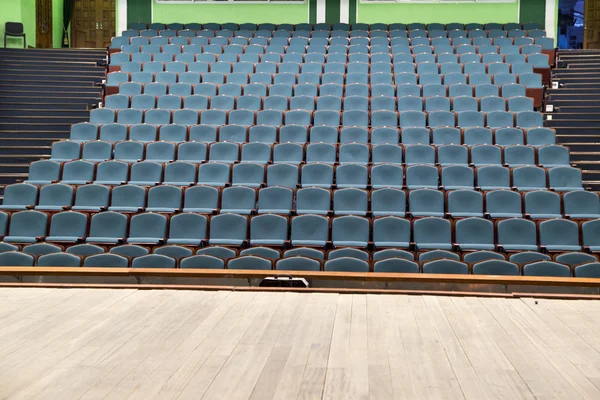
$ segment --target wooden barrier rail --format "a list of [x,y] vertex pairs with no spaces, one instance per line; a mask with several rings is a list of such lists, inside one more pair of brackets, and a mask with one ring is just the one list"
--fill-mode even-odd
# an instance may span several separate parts
[[142,277],[165,278],[223,278],[260,279],[271,276],[282,275],[289,275],[300,278],[322,280],[365,282],[387,282],[465,284],[496,285],[516,285],[539,286],[572,287],[600,288],[600,279],[567,277],[515,276],[485,275],[431,274],[415,273],[338,272],[326,271],[284,271],[262,270],[244,270],[184,269],[109,268],[67,267],[0,267],[0,275],[7,276],[64,276],[89,277],[129,277],[133,278]]

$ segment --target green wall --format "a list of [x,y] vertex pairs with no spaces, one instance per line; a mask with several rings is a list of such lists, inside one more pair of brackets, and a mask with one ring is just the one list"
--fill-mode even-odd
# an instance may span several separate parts
[[532,22],[539,23],[543,27],[545,26],[545,22],[546,0],[520,0],[520,20],[519,22],[523,23]]
[[466,23],[473,22],[497,22],[501,23],[510,22],[516,22],[518,18],[519,6],[517,0],[513,3],[497,3],[493,4],[477,3],[424,4],[382,3],[370,4],[362,3],[358,0],[357,8],[358,8],[357,22],[370,23],[392,23],[396,22],[409,23],[414,22],[431,23],[436,22],[441,23],[462,22]]
[[[35,47],[36,43],[36,19],[35,8],[36,4],[35,0],[0,0],[0,36],[3,47],[4,28],[5,22],[23,22],[28,46]],[[53,0],[52,7],[53,47],[62,47],[62,36],[63,4],[64,0]],[[7,47],[22,47],[22,39],[12,38],[8,37]]]
[[127,18],[128,24],[137,22],[146,23],[151,20],[152,17],[151,4],[149,0],[127,0]]
[[340,0],[326,0],[325,7],[325,22],[332,24],[336,23],[340,21]]
[[184,4],[153,4],[153,22],[159,22],[168,23],[175,22],[188,23],[197,22],[201,23],[208,22],[214,22],[219,23],[232,22],[245,23],[243,22],[264,23],[268,22],[281,23],[296,23],[307,22],[308,18],[308,2],[301,4]]
[[62,47],[62,43],[63,27],[62,28],[63,20],[63,10],[64,0],[52,0],[52,8],[53,38],[53,47],[58,48]]
[[[5,26],[6,22],[22,22],[22,6],[20,0],[0,0],[0,40],[2,40],[2,47],[3,45]],[[10,36],[7,40],[7,47],[22,47],[23,43],[21,38],[10,38]],[[27,31],[26,32],[29,40],[33,41],[35,37],[30,37]],[[24,27],[26,29],[29,27]]]

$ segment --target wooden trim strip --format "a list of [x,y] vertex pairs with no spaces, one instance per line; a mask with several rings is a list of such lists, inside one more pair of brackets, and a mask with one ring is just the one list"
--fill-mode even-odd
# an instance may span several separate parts
[[338,280],[372,282],[446,283],[469,284],[524,285],[577,287],[600,287],[600,279],[567,277],[509,276],[481,275],[433,274],[411,273],[382,273],[370,272],[366,273],[350,272],[315,271],[232,270],[193,269],[98,268],[48,267],[0,267],[0,275],[23,276],[39,275],[44,276],[102,276],[125,277],[214,278],[263,278],[278,275],[290,275],[307,279],[326,280]]

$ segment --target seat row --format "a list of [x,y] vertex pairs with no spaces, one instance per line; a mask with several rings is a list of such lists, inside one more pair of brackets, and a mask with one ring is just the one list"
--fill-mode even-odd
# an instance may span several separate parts
[[540,261],[526,265],[522,270],[517,264],[498,260],[488,260],[479,262],[471,266],[459,261],[442,259],[426,262],[421,266],[415,262],[400,258],[390,258],[372,263],[355,258],[347,257],[336,258],[323,263],[315,259],[298,256],[279,259],[275,261],[257,256],[246,255],[226,260],[207,255],[192,255],[184,257],[180,260],[158,253],[136,257],[131,261],[126,257],[111,253],[94,255],[83,257],[67,253],[53,253],[36,258],[30,254],[11,251],[0,254],[0,263],[7,266],[32,266],[49,267],[122,267],[144,268],[223,269],[240,269],[292,271],[331,271],[354,272],[405,273],[452,274],[501,275],[549,276],[595,278],[600,277],[600,263],[591,262],[571,268],[563,264],[547,261]]
[[397,63],[401,62],[414,63],[464,64],[475,63],[507,63],[512,64],[525,63],[529,56],[543,66],[544,55],[534,54],[525,55],[515,52],[504,55],[492,53],[484,54],[467,53],[458,55],[453,52],[412,54],[408,52],[400,53],[392,55],[388,52],[371,54],[363,53],[355,53],[351,54],[339,53],[322,54],[318,53],[309,53],[305,54],[295,53],[282,54],[278,53],[255,53],[247,52],[242,54],[230,53],[215,54],[203,52],[201,47],[185,46],[183,53],[145,53],[137,52],[133,53],[125,52],[112,53],[110,57],[110,70],[114,71],[124,62],[136,62],[140,63],[151,62],[169,63],[174,61],[187,63],[202,62],[210,64],[217,62],[240,63],[278,63],[318,64],[325,65],[329,63],[365,63],[369,64],[378,63]]
[[183,29],[179,30],[169,29],[158,30],[154,29],[132,30],[121,31],[121,37],[156,37],[173,38],[177,37],[190,38],[200,37],[207,38],[235,39],[242,38],[246,39],[253,38],[309,38],[313,39],[358,38],[462,38],[517,38],[528,37],[533,38],[546,37],[546,31],[541,29],[533,29],[529,30],[517,29],[512,30],[494,29],[487,30],[481,29],[466,30],[462,29],[437,29],[427,30],[423,29],[361,30],[318,30],[314,31],[306,30],[278,30],[274,31],[262,30],[253,31],[247,30],[211,30],[205,29],[201,30]]
[[[149,61],[130,61],[129,53],[116,53],[111,59],[111,71],[119,71],[128,73],[141,72],[159,73],[164,71],[182,74],[187,71],[198,73],[216,72],[228,74],[233,73],[244,73],[248,74],[259,73],[273,74],[280,73],[307,74],[340,73],[389,73],[393,70],[397,73],[405,72],[422,74],[427,73],[443,74],[460,73],[470,74],[477,73],[487,73],[491,75],[512,73],[518,75],[532,72],[536,63],[526,63],[518,62],[514,64],[504,63],[502,58],[495,62],[472,63],[445,62],[437,65],[435,57],[432,61],[398,61],[392,64],[392,58],[387,56],[388,60],[378,61],[381,57],[373,57],[366,62],[358,61],[349,63],[332,61],[323,63],[313,61],[302,63],[288,61],[282,62],[275,62],[265,61],[256,63],[244,61],[235,62],[221,61],[200,61],[192,54],[182,54],[172,61],[168,57],[165,62],[155,55],[153,62],[151,56],[145,57],[132,57],[136,59],[144,58]],[[183,78],[190,83],[200,83],[191,80],[192,75],[184,75]],[[532,55],[528,57],[534,61],[537,55]],[[137,53],[141,55],[146,53]]]
[[458,189],[478,189],[483,190],[510,189],[525,191],[549,189],[562,192],[583,189],[581,169],[563,166],[546,169],[535,166],[524,166],[513,168],[494,166],[472,167],[464,165],[452,165],[439,168],[433,165],[417,164],[405,168],[397,164],[381,164],[371,167],[354,163],[335,165],[319,162],[298,165],[286,163],[266,165],[254,163],[227,164],[223,162],[210,162],[199,165],[181,161],[165,165],[155,161],[135,162],[131,165],[122,161],[107,161],[100,163],[80,160],[61,163],[50,160],[41,160],[30,164],[28,183],[42,185],[57,182],[73,185],[83,185],[93,182],[98,184],[117,185],[126,183],[143,186],[152,186],[162,183],[183,186],[198,184],[224,187],[232,184],[252,187],[279,186],[291,188],[312,186],[328,188],[335,187],[339,188],[354,187],[363,189],[389,187],[414,189],[425,188],[453,190]]
[[279,45],[272,39],[268,45],[250,44],[228,44],[228,39],[221,43],[216,43],[218,38],[211,40],[211,44],[200,44],[198,39],[191,44],[187,44],[187,39],[183,39],[184,44],[144,44],[146,39],[132,40],[132,44],[123,44],[119,50],[124,53],[178,54],[182,53],[201,54],[205,53],[218,55],[223,54],[263,54],[267,53],[282,54],[309,54],[313,53],[322,54],[396,54],[465,54],[525,54],[541,54],[543,49],[541,44],[524,44],[510,44],[494,45],[487,43],[476,45],[462,43],[457,39],[453,40],[453,44],[449,44],[449,40],[436,41],[434,46],[430,43],[428,38],[423,40],[424,44],[417,44],[419,39],[392,39],[389,43],[375,44],[368,42],[361,44],[317,44],[311,43],[289,44],[285,38]]
[[276,37],[272,38],[262,37],[249,38],[241,36],[230,38],[220,36],[212,37],[178,36],[174,37],[162,36],[133,36],[126,35],[112,38],[110,47],[111,51],[122,50],[122,46],[132,45],[137,46],[154,45],[165,46],[170,44],[182,46],[193,45],[207,46],[211,44],[225,46],[231,45],[252,46],[266,46],[273,45],[294,46],[298,45],[307,46],[351,46],[356,45],[379,46],[410,45],[410,46],[427,45],[435,46],[446,45],[458,46],[463,45],[471,45],[480,46],[484,45],[507,46],[519,46],[536,44],[542,46],[542,50],[555,50],[554,39],[546,37],[510,37],[502,36],[480,37],[459,37],[449,38],[441,34],[434,37],[419,37],[409,38],[396,36],[391,38],[383,36],[371,37],[315,37],[311,38],[303,37]]
[[[501,46],[487,45],[475,46],[466,44],[457,46],[445,45],[432,46],[428,45],[421,45],[411,46],[403,44],[389,46],[385,45],[377,46],[355,45],[348,46],[342,45],[320,46],[315,45],[309,46],[292,45],[288,46],[280,45],[270,45],[266,46],[254,45],[245,46],[241,45],[223,45],[212,44],[203,46],[199,45],[186,45],[182,46],[170,44],[162,46],[158,45],[125,45],[121,46],[120,52],[132,54],[137,53],[147,53],[154,54],[165,53],[174,55],[182,53],[201,54],[211,54],[215,55],[226,54],[240,55],[245,54],[257,54],[262,55],[271,53],[276,55],[295,54],[301,55],[310,54],[320,54],[324,55],[341,54],[345,55],[360,54],[388,54],[392,55],[405,54],[449,54],[464,55],[471,54],[480,57],[469,57],[475,60],[481,60],[481,56],[487,54],[512,55],[529,55],[542,54],[542,46],[530,44],[519,46],[513,45]],[[295,57],[300,61],[303,57]]]
[[[541,165],[545,167],[566,166],[570,165],[568,148],[560,145],[548,145],[537,148],[532,146],[514,145],[503,147],[492,145],[478,145],[471,148],[458,144],[452,144],[451,137],[444,137],[444,132],[434,132],[434,140],[450,143],[437,146],[426,144],[412,144],[404,146],[388,143],[374,145],[370,147],[367,143],[367,133],[361,130],[357,132],[352,128],[346,128],[342,130],[340,142],[335,138],[329,143],[319,142],[309,144],[290,142],[275,144],[256,142],[245,143],[240,146],[236,143],[245,142],[247,138],[246,129],[232,130],[227,128],[236,126],[225,126],[220,129],[220,138],[228,141],[219,143],[186,142],[181,140],[179,146],[172,142],[148,142],[122,141],[115,144],[105,141],[90,141],[83,143],[72,141],[62,141],[53,143],[50,160],[64,162],[81,159],[96,162],[111,160],[134,162],[144,160],[161,162],[180,161],[195,163],[203,163],[208,161],[254,163],[262,164],[281,163],[301,164],[307,162],[319,162],[331,164],[355,163],[360,164],[406,164],[473,165],[477,166],[492,165],[506,165],[512,167],[527,165]],[[169,136],[170,131],[161,129],[161,139],[186,139],[185,137]]]
[[511,218],[494,221],[475,217],[453,220],[436,217],[425,217],[413,220],[392,216],[371,219],[359,216],[349,215],[331,218],[313,214],[308,214],[291,217],[273,214],[265,214],[249,217],[244,215],[228,213],[211,216],[193,213],[181,213],[170,216],[162,213],[139,213],[130,217],[126,214],[108,211],[88,216],[85,212],[65,211],[50,216],[44,212],[29,210],[14,213],[9,217],[3,212],[4,229],[7,234],[2,240],[6,243],[34,243],[42,241],[62,243],[121,244],[161,245],[168,244],[199,246],[206,245],[243,246],[312,247],[328,248],[349,247],[367,249],[400,248],[420,251],[430,249],[469,251],[473,250],[530,251],[558,252],[587,250],[597,252],[600,248],[600,220],[580,222],[559,218],[536,221],[519,218]]
[[[174,111],[167,109],[151,109],[147,110],[133,109],[116,110],[105,108],[91,110],[90,122],[98,125],[116,123],[131,125],[139,124],[164,125],[173,123],[183,125],[211,125],[215,126],[230,125],[250,126],[259,125],[281,126],[285,125],[347,127],[438,127],[485,127],[496,128],[515,127],[526,128],[543,127],[544,123],[542,113],[531,111],[510,112],[504,111],[481,112],[477,111],[433,111],[429,112],[415,111],[378,111],[352,110],[348,111],[318,110],[313,112],[306,110],[281,111],[277,110],[264,110],[256,112],[251,110],[236,110],[228,111],[220,109],[200,110],[182,109]],[[213,97],[212,102],[219,100]]]
[[[473,86],[462,83],[458,83],[450,85],[428,84],[422,86],[415,84],[350,84],[346,85],[330,83],[321,85],[309,83],[295,85],[285,84],[267,84],[261,83],[241,84],[229,83],[225,84],[203,83],[192,84],[192,92],[196,95],[210,97],[221,95],[236,97],[245,96],[254,96],[258,97],[275,96],[291,97],[304,96],[313,98],[326,96],[345,97],[355,96],[364,97],[404,97],[408,96],[421,97],[476,97],[501,96],[505,98],[526,96],[528,87],[532,89],[541,91],[542,87],[539,76],[535,74],[530,75],[524,74],[519,76],[524,84],[511,83],[517,80],[515,75],[503,74],[498,74],[493,76],[500,85],[485,84]],[[107,89],[116,89],[110,95],[116,92],[128,96],[144,94],[156,97],[169,93],[185,97],[188,89],[187,83],[157,83],[117,82],[113,79],[111,83],[114,86],[107,85]],[[184,99],[184,108],[197,109],[207,109],[209,103],[200,98]],[[246,109],[256,109],[257,100],[250,98]],[[188,75],[193,73],[182,73],[180,78],[188,79]],[[416,77],[406,76],[416,82]],[[199,74],[190,78],[199,78]],[[471,99],[464,102],[472,102]]]
[[424,30],[428,29],[431,30],[471,30],[482,29],[489,30],[496,29],[513,30],[522,29],[526,30],[541,29],[541,26],[537,23],[518,23],[514,22],[501,24],[502,23],[450,23],[446,24],[438,23],[408,23],[410,24],[398,23],[389,24],[379,23],[370,24],[364,23],[356,23],[352,24],[342,23],[337,23],[333,24],[323,23],[312,24],[308,23],[292,24],[283,24],[263,23],[259,24],[251,23],[225,23],[221,24],[217,23],[172,23],[166,24],[158,22],[148,24],[144,23],[133,23],[129,24],[129,30],[142,30],[147,29],[162,30],[166,29],[179,30],[185,29],[194,30],[210,30],[217,31],[222,29],[232,31],[243,30],[254,31],[258,30],[273,31],[295,31],[344,30],[348,31],[353,30],[413,30],[417,29]]
[[[147,62],[127,61],[120,63],[120,71],[129,73],[148,72],[156,74],[164,71],[181,74],[185,72],[194,72],[200,74],[211,72],[227,74],[235,73],[246,74],[262,73],[273,74],[285,73],[300,74],[315,74],[320,76],[324,73],[334,73],[349,74],[360,73],[364,74],[389,73],[408,73],[429,74],[468,74],[464,82],[455,82],[476,84],[480,78],[476,75],[472,78],[472,74],[509,74],[512,64],[498,62],[489,64],[483,63],[446,63],[438,64],[434,62],[398,62],[394,64],[390,62],[374,62],[370,63],[358,62],[348,63],[330,62],[322,64],[314,62],[306,63],[285,62],[281,63],[265,62],[254,63],[246,62],[238,62],[232,63],[220,61],[214,63],[198,61],[194,61],[194,56],[190,55],[190,62],[181,60],[169,62],[153,61]],[[518,75],[532,72],[536,62],[520,63],[514,68],[513,74]],[[530,55],[530,61],[534,61],[535,55]],[[474,78],[477,82],[469,82]],[[490,83],[488,80],[480,83]],[[185,79],[189,79],[186,74]]]
[[174,84],[169,86],[168,90],[171,94],[158,96],[146,95],[138,95],[130,96],[122,94],[109,95],[105,97],[104,108],[116,110],[122,110],[127,108],[146,110],[156,108],[170,110],[176,110],[184,108],[193,109],[217,109],[230,111],[236,109],[242,109],[254,111],[269,110],[278,110],[282,111],[299,110],[315,111],[322,110],[344,111],[359,110],[394,111],[480,111],[484,112],[503,111],[519,112],[524,111],[534,111],[533,99],[523,96],[515,96],[508,99],[496,96],[489,96],[480,98],[466,97],[457,97],[453,98],[437,96],[423,98],[415,96],[378,96],[370,98],[363,96],[321,96],[317,97],[305,96],[295,96],[291,98],[280,96],[267,96],[263,97],[253,96],[235,96],[225,95],[197,97],[190,99],[192,86],[188,84]]
[[180,212],[215,213],[233,213],[245,215],[272,213],[288,215],[295,214],[344,215],[418,217],[432,216],[456,218],[473,217],[542,219],[567,217],[571,219],[590,219],[600,217],[600,204],[597,194],[586,191],[574,191],[562,193],[547,191],[533,191],[521,193],[507,190],[499,190],[484,192],[469,190],[457,190],[446,192],[433,189],[417,189],[406,192],[396,188],[383,188],[370,191],[353,188],[331,190],[323,188],[309,187],[295,190],[281,187],[271,187],[256,189],[243,186],[234,186],[221,189],[209,186],[194,186],[184,190],[180,187],[165,185],[156,186],[149,189],[134,185],[123,185],[112,188],[93,184],[76,187],[62,184],[50,184],[39,187],[29,184],[21,183],[7,186],[2,210],[15,211],[33,208],[40,211],[57,211],[70,210],[93,212],[104,210],[132,213],[144,211],[170,213]]
[[[179,73],[173,72],[131,72],[112,72],[107,75],[107,86],[116,86],[129,82],[148,84],[155,82],[170,85],[178,82],[192,84],[187,79],[196,79],[199,75],[201,83],[217,85],[234,84],[239,86],[258,83],[269,85],[277,84],[290,85],[304,84],[321,85],[331,84],[344,85],[358,84],[363,85],[394,85],[411,84],[447,86],[458,84],[466,84],[475,87],[476,92],[479,85],[496,86],[490,90],[498,96],[498,85],[519,83],[528,87],[542,88],[541,75],[533,73],[514,74],[502,73],[491,75],[487,73],[479,73],[469,74],[457,73],[439,74],[438,72],[417,74],[413,72],[383,73],[351,73],[347,74],[331,72],[322,74],[310,73],[295,74],[291,73],[279,73],[275,74],[261,73],[228,73],[214,72],[196,73],[190,76],[186,74],[183,82],[180,81]],[[195,82],[194,88],[200,83]],[[501,74],[501,79],[497,76]]]
[[[530,251],[503,253],[483,250],[463,252],[458,252],[443,250],[429,250],[417,252],[403,249],[396,249],[390,248],[372,251],[344,247],[326,251],[311,247],[297,247],[289,249],[280,249],[276,247],[265,247],[259,246],[243,248],[238,251],[235,247],[213,246],[200,247],[194,246],[166,245],[151,247],[129,244],[110,246],[94,244],[71,244],[39,243],[22,245],[0,242],[0,253],[21,251],[37,258],[48,254],[63,253],[72,254],[84,258],[90,256],[104,254],[110,254],[122,256],[130,260],[150,254],[159,254],[174,258],[179,262],[183,258],[195,255],[208,255],[225,261],[240,256],[256,256],[276,261],[282,258],[297,257],[304,257],[321,261],[332,260],[343,257],[375,262],[388,259],[402,259],[415,261],[420,264],[439,259],[445,259],[463,261],[468,264],[474,264],[482,261],[491,260],[509,261],[522,267],[527,264],[540,261],[554,261],[572,267],[584,264],[597,263],[598,259],[595,253],[574,252],[558,253],[545,253]],[[92,266],[104,266],[113,264],[99,265]]]
[[[168,141],[173,142],[195,141],[205,143],[224,141],[274,144],[291,142],[296,143],[348,143],[352,142],[377,144],[426,144],[431,143],[436,145],[451,144],[464,144],[468,146],[484,145],[494,143],[500,146],[527,145],[536,147],[555,144],[556,136],[554,129],[541,127],[523,130],[518,128],[502,128],[494,130],[482,127],[462,129],[447,127],[429,129],[421,127],[405,128],[401,129],[389,127],[376,128],[350,127],[340,128],[325,126],[308,127],[295,125],[288,125],[279,127],[263,125],[247,127],[232,125],[225,126],[199,125],[191,126],[172,124],[159,126],[146,124],[128,125],[115,123],[99,125],[90,123],[78,123],[71,127],[70,141],[83,142],[100,140],[112,143],[129,140],[140,142]],[[487,148],[475,151],[485,153],[491,164],[501,164],[501,153],[497,150]],[[472,162],[480,165],[479,156],[472,156]],[[197,149],[203,154],[202,148],[197,145],[184,145]],[[189,160],[196,160],[195,156]]]

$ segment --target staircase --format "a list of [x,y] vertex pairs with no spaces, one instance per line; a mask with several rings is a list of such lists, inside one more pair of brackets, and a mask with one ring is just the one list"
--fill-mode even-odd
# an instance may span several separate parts
[[554,110],[547,114],[546,126],[556,129],[558,143],[568,146],[571,151],[571,161],[582,169],[584,185],[591,187],[595,191],[600,191],[600,50],[559,50],[556,67],[552,72],[552,81],[558,84],[559,88],[547,90],[546,104],[553,106]]
[[29,163],[50,156],[51,146],[54,141],[68,138],[71,124],[89,121],[89,110],[101,100],[101,88],[95,85],[105,77],[105,69],[97,64],[105,59],[107,50],[33,49],[2,49],[0,51],[0,194],[5,186],[27,177]]

